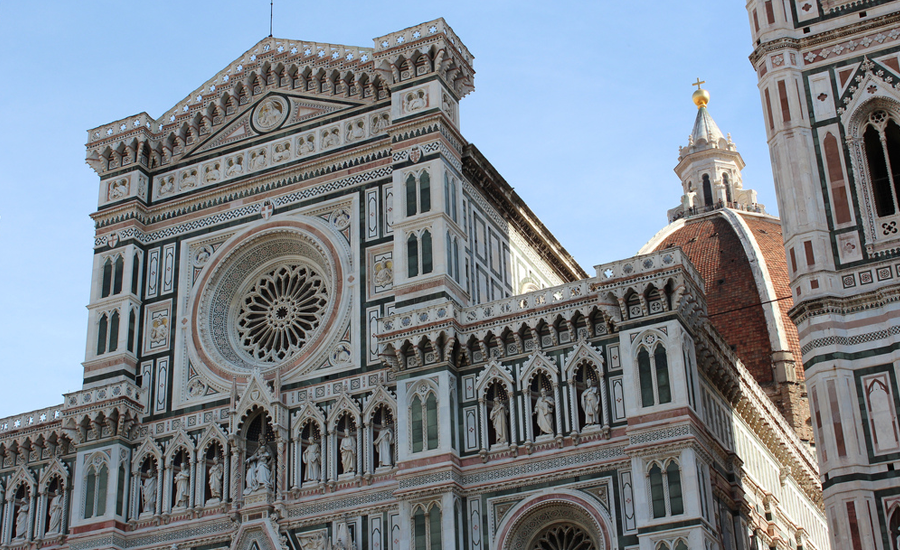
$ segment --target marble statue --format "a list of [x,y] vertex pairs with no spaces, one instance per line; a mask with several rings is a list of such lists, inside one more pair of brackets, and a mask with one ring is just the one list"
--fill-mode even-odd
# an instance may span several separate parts
[[49,523],[47,531],[48,534],[55,534],[61,532],[61,524],[63,512],[63,493],[60,492],[54,496],[49,505]]
[[554,404],[552,397],[547,396],[546,390],[543,387],[540,391],[540,396],[535,405],[534,414],[542,434],[554,434],[554,426],[553,416]]
[[182,462],[180,471],[174,476],[175,486],[175,499],[176,497],[175,507],[188,507],[189,499],[190,472],[186,463]]
[[585,416],[585,425],[597,424],[599,420],[599,401],[598,390],[593,384],[593,380],[588,377],[586,381],[587,386],[581,396],[581,403]]
[[502,399],[497,399],[490,414],[490,419],[493,425],[496,436],[496,444],[506,444],[508,441],[508,437],[507,414],[506,407]]
[[218,455],[216,455],[213,460],[213,464],[208,468],[208,483],[212,500],[217,500],[221,498],[222,493],[224,469],[222,464],[220,463]]
[[340,446],[341,461],[344,473],[349,474],[355,473],[356,451],[356,439],[353,435],[348,435],[342,439]]
[[303,460],[306,465],[306,469],[304,481],[319,481],[320,477],[320,469],[321,453],[318,441],[313,441],[306,449],[303,453]]
[[392,457],[393,435],[391,427],[387,426],[381,430],[380,435],[373,441],[378,450],[379,460],[379,466],[384,467],[389,467],[393,465]]
[[149,477],[145,478],[142,484],[142,512],[154,514],[155,512],[157,493],[157,478],[151,471]]

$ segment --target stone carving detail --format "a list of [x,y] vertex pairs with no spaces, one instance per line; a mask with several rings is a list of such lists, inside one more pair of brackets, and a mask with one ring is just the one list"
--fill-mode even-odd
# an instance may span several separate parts
[[392,254],[385,254],[376,256],[374,266],[374,283],[376,292],[380,292],[391,288],[393,280],[393,267]]
[[387,128],[390,124],[390,115],[387,113],[382,113],[377,115],[373,115],[371,121],[371,135],[375,135],[380,134],[385,132]]
[[243,155],[238,155],[233,157],[228,158],[226,162],[227,167],[226,170],[226,175],[230,177],[238,175],[243,173]]
[[256,360],[271,362],[284,360],[300,350],[319,326],[328,297],[325,280],[308,266],[295,265],[280,267],[260,277],[241,299],[236,325],[241,347]]
[[412,113],[424,109],[428,103],[428,97],[426,92],[423,88],[418,90],[412,91],[406,94],[404,98],[404,105],[406,113]]
[[175,179],[173,175],[169,175],[162,178],[160,183],[158,195],[161,198],[166,196],[174,192],[175,188]]
[[340,144],[340,134],[338,128],[333,128],[330,131],[325,129],[322,133],[322,148],[324,149],[336,146]]
[[271,130],[278,126],[286,117],[288,113],[288,107],[286,102],[283,98],[277,97],[272,97],[261,102],[254,112],[253,119],[256,127],[263,131]]
[[261,442],[257,450],[251,457],[246,460],[246,478],[244,494],[249,494],[260,489],[270,490],[272,486],[271,471],[269,463],[270,455],[266,444]]
[[350,142],[359,140],[365,138],[365,124],[363,119],[358,119],[347,124],[346,142]]
[[273,153],[273,162],[282,162],[290,159],[290,149],[291,145],[289,141],[275,145]]
[[261,148],[251,153],[250,160],[251,168],[255,170],[260,169],[265,167],[267,163],[267,153],[265,148]]
[[127,178],[124,178],[113,181],[110,185],[108,193],[108,200],[111,201],[117,200],[126,197],[129,193],[129,182]]
[[204,170],[204,179],[205,183],[214,183],[220,180],[221,176],[220,171],[220,162],[215,162],[211,164],[206,166]]
[[315,152],[315,134],[308,134],[305,138],[301,137],[298,142],[299,143],[298,150],[298,155],[309,154]]
[[196,186],[198,182],[198,174],[196,169],[189,169],[182,172],[180,185],[181,189],[190,189]]

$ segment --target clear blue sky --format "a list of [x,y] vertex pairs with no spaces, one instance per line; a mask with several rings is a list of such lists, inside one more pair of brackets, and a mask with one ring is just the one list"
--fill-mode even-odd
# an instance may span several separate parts
[[[274,34],[282,38],[371,47],[372,38],[443,16],[475,56],[475,92],[461,102],[463,136],[476,145],[589,273],[596,264],[631,256],[666,223],[666,210],[678,204],[681,192],[674,170],[679,145],[685,145],[697,110],[690,101],[691,83],[699,76],[712,95],[709,110],[724,133],[730,132],[748,166],[743,175],[745,188],[755,188],[771,214],[776,206],[756,79],[747,57],[752,50],[744,2],[716,0],[672,1],[650,0],[610,1],[304,2],[276,0]],[[84,162],[86,130],[143,111],[156,118],[268,34],[268,0],[204,1],[188,2],[57,1],[0,3],[0,36],[5,70],[0,105],[0,312],[0,418],[61,403],[62,393],[81,389],[94,228],[88,215],[96,209],[99,178]]]

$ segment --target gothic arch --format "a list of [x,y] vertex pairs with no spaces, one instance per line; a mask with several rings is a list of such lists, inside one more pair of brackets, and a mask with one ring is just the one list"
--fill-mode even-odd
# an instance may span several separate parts
[[595,348],[584,341],[580,341],[576,346],[565,358],[564,376],[566,380],[573,380],[578,366],[586,362],[592,365],[596,370],[599,378],[603,378],[603,371],[602,367],[605,363],[603,356]]
[[524,389],[531,383],[531,379],[539,373],[544,374],[550,381],[555,386],[558,382],[559,369],[554,360],[548,357],[542,352],[538,352],[529,359],[522,368],[519,380],[520,390]]
[[508,512],[498,528],[495,540],[495,547],[502,550],[530,550],[541,536],[551,527],[568,527],[578,530],[591,540],[592,547],[598,550],[606,550],[612,547],[609,525],[614,525],[612,520],[597,501],[584,493],[571,490],[557,488],[552,490],[544,490],[521,502]]
[[492,360],[487,366],[479,375],[476,382],[476,396],[484,396],[491,384],[497,382],[504,386],[510,396],[513,395],[515,383],[512,376],[504,366],[496,360]]
[[69,476],[68,468],[57,458],[53,458],[48,467],[43,468],[40,475],[40,479],[38,485],[38,489],[39,493],[45,493],[53,479],[59,479],[62,487],[66,487],[68,485],[67,481]]
[[396,418],[397,406],[395,398],[392,393],[383,386],[379,385],[373,393],[366,400],[362,415],[363,419],[367,424],[371,422],[372,418],[379,406],[386,406],[395,420]]

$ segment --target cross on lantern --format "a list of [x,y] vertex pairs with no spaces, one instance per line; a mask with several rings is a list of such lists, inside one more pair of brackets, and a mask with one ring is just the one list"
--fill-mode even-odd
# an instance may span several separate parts
[[698,77],[696,82],[691,85],[697,86],[698,90],[700,89],[701,85],[705,83],[705,81],[700,81],[700,80]]

